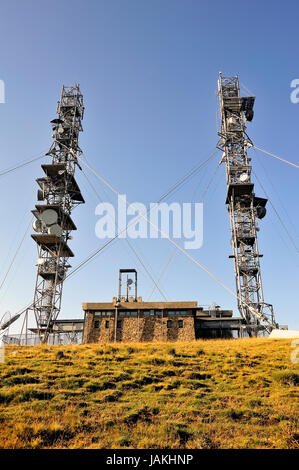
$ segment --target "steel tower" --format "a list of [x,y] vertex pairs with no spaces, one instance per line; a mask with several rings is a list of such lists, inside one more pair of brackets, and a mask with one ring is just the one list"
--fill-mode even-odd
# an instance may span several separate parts
[[246,122],[253,120],[253,108],[255,97],[241,97],[240,92],[238,76],[224,78],[220,72],[218,84],[218,92],[220,104],[221,130],[218,134],[220,138],[217,146],[223,153],[221,162],[225,162],[226,170],[227,193],[226,200],[230,221],[232,237],[231,241],[233,253],[230,257],[234,259],[234,266],[238,303],[238,307],[249,334],[256,334],[260,330],[277,328],[272,305],[264,302],[260,263],[260,259],[263,255],[259,253],[257,236],[258,226],[257,219],[261,219],[265,216],[267,199],[256,197],[254,191],[254,185],[251,179],[251,159],[247,154],[247,148],[253,145],[246,133]]
[[74,176],[77,165],[81,169],[77,159],[82,153],[78,143],[79,132],[83,130],[81,122],[84,114],[83,98],[78,85],[67,87],[63,86],[60,100],[57,107],[57,117],[51,121],[53,132],[53,143],[47,155],[51,156],[51,163],[40,165],[46,175],[36,180],[40,188],[37,193],[37,198],[39,202],[32,211],[36,219],[33,223],[33,228],[38,233],[31,235],[37,245],[38,253],[37,274],[34,295],[33,309],[41,342],[47,342],[49,334],[53,331],[53,325],[60,311],[63,285],[69,265],[68,259],[74,256],[68,245],[68,240],[72,238],[70,232],[77,229],[71,217],[71,213],[74,207],[85,202]]

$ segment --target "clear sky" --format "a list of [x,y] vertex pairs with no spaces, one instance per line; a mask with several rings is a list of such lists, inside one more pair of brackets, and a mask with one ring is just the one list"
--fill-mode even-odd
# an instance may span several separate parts
[[[54,118],[62,84],[80,83],[86,106],[80,145],[91,165],[131,201],[154,202],[193,167],[211,155],[218,141],[216,118],[218,110],[216,91],[219,70],[225,75],[239,74],[240,81],[256,96],[255,117],[248,125],[248,133],[255,144],[298,164],[299,105],[290,102],[291,80],[299,78],[298,57],[298,2],[289,0],[282,2],[259,1],[141,0],[51,0],[1,1],[0,34],[1,49],[0,76],[6,87],[6,103],[0,105],[1,171],[47,151],[51,144],[50,120]],[[270,204],[267,215],[260,223],[259,240],[265,300],[273,304],[279,323],[298,329],[298,255]],[[61,318],[82,317],[82,301],[108,301],[117,293],[118,268],[136,267],[139,274],[139,292],[146,301],[152,289],[152,282],[124,240],[118,240],[65,284]],[[0,284],[30,220],[36,199],[36,178],[42,175],[39,161],[0,178],[1,215],[0,246]],[[224,203],[226,190],[224,168],[222,164],[204,200],[204,242],[203,247],[190,253],[234,290],[233,261],[227,257],[231,252],[228,214]],[[168,300],[198,300],[199,304],[216,303],[237,313],[235,298],[180,253],[176,252],[161,282],[161,287]],[[299,242],[298,201],[298,170],[251,149],[252,165],[297,246]],[[16,312],[32,300],[35,279],[37,252],[29,231],[8,277],[0,292],[0,315],[6,311]],[[73,211],[73,218],[78,228],[70,245],[75,254],[72,265],[76,266],[91,252],[104,243],[95,236],[97,200],[81,173],[76,175],[87,203]],[[132,244],[155,278],[159,276],[174,249],[167,240],[134,240]],[[167,201],[189,202],[200,199],[219,161],[219,152],[200,173]],[[93,177],[88,175],[104,200],[115,201],[115,196]],[[262,190],[256,183],[255,194],[263,196]],[[156,292],[152,299],[159,300],[162,296]]]

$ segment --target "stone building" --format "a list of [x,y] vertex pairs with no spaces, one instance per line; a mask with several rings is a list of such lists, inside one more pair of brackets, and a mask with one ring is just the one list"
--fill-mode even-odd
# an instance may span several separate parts
[[[143,302],[141,297],[137,296],[137,271],[133,269],[119,269],[119,284],[118,297],[113,297],[112,302],[92,303],[83,303],[84,316],[83,343],[134,342],[167,341],[190,341],[200,338],[229,338],[233,336],[235,330],[240,335],[242,319],[238,318],[232,318],[232,310],[221,310],[219,306],[205,310],[195,301],[169,302]],[[132,288],[134,289],[134,295],[129,295]],[[122,291],[125,285],[125,296]],[[126,279],[123,281],[124,275]]]
[[190,341],[200,338],[232,337],[233,332],[240,329],[240,318],[232,318],[232,310],[222,310],[218,307],[212,310],[205,310],[194,301],[184,302],[143,302],[140,296],[136,301],[130,296],[128,300],[123,298],[119,301],[115,297],[111,303],[83,303],[83,308],[85,315],[84,320],[83,343],[132,342],[169,341]]

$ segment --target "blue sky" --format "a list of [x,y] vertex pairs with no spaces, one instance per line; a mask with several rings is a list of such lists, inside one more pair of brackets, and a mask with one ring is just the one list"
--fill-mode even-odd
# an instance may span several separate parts
[[[290,102],[291,81],[298,76],[298,2],[288,0],[282,3],[254,0],[250,2],[229,1],[157,0],[16,1],[2,2],[0,24],[1,56],[0,78],[6,85],[6,104],[0,104],[1,170],[48,151],[51,143],[50,120],[54,118],[62,84],[80,83],[86,109],[80,144],[91,165],[131,201],[154,202],[193,167],[213,153],[217,142],[216,116],[219,109],[216,91],[219,70],[225,75],[239,74],[240,81],[256,96],[254,120],[248,124],[248,133],[256,145],[298,163],[298,140],[299,106]],[[270,205],[267,215],[260,223],[259,239],[265,300],[273,304],[279,323],[298,329],[298,255]],[[152,283],[124,240],[119,240],[65,284],[61,317],[82,317],[82,301],[108,301],[116,294],[118,268],[137,267],[139,274],[139,292],[146,300],[151,291]],[[39,161],[1,178],[0,274],[2,279],[29,222],[36,199],[36,178],[42,175]],[[231,252],[228,214],[224,203],[226,189],[224,167],[221,166],[204,200],[204,242],[202,248],[190,253],[234,290],[233,262],[228,257]],[[238,313],[234,297],[217,284],[182,254],[176,253],[161,282],[161,288],[169,300],[197,300],[201,304],[217,303]],[[298,247],[298,170],[251,149],[253,168]],[[29,231],[0,295],[0,313],[17,311],[32,300],[35,278],[37,252]],[[77,178],[87,203],[73,211],[73,218],[78,228],[71,243],[75,256],[72,265],[76,266],[91,252],[104,243],[95,236],[97,199],[80,173]],[[137,240],[131,243],[157,279],[174,249],[167,240]],[[219,153],[198,174],[168,201],[189,202],[200,198],[219,161]],[[89,173],[90,178],[103,199],[115,201],[115,196]],[[257,195],[264,196],[257,183],[255,190]],[[157,292],[152,300],[159,300],[161,296]]]

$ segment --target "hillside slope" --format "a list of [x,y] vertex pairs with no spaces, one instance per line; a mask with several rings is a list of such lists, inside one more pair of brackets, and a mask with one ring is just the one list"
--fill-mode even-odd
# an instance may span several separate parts
[[6,362],[0,366],[0,447],[5,448],[234,448],[299,448],[298,411],[298,385],[299,381],[298,364],[292,364],[290,358],[291,350],[291,340],[259,339],[241,339],[237,340],[215,340],[186,343],[164,343],[61,346],[6,347]]

